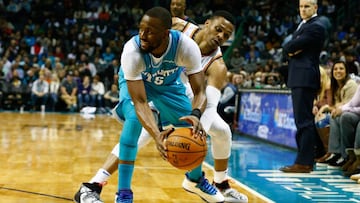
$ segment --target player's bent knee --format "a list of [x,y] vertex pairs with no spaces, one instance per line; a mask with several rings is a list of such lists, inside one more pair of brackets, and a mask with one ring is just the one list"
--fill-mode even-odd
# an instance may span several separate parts
[[218,124],[214,124],[210,129],[208,133],[210,134],[211,138],[212,154],[214,159],[226,159],[230,157],[232,140],[232,134],[230,128],[226,123],[222,125],[221,126],[221,122]]

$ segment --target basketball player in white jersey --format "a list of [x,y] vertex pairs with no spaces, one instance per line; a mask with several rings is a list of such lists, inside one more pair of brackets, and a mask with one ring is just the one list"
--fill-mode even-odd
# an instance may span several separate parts
[[[207,88],[206,86],[207,105],[205,110],[201,117],[201,123],[206,131],[211,137],[212,153],[214,160],[214,178],[213,183],[224,196],[226,202],[247,202],[249,198],[230,187],[227,175],[228,162],[231,151],[231,131],[229,125],[221,118],[217,112],[217,107],[221,94],[220,90],[226,85],[226,77],[227,69],[222,57],[220,46],[227,40],[228,40],[234,29],[234,19],[232,15],[225,11],[217,11],[205,23],[202,29],[191,23],[178,18],[173,18],[173,28],[181,31],[192,38],[198,45],[202,54],[202,66],[206,76]],[[99,197],[102,187],[102,183],[106,182],[112,173],[117,170],[118,162],[118,145],[116,145],[101,169],[99,169],[96,175],[87,183],[83,183],[77,195],[87,195],[94,200],[89,202],[102,202]],[[143,130],[138,143],[139,149],[150,141],[151,137]],[[183,184],[184,189],[187,190],[186,180]]]

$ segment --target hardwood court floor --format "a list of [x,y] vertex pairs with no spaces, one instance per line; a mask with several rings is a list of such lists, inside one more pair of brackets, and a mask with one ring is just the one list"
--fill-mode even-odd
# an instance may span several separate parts
[[[109,153],[118,140],[122,125],[109,116],[97,116],[93,119],[86,119],[78,114],[63,114],[47,113],[43,116],[39,113],[28,113],[0,112],[0,118],[1,122],[0,129],[0,202],[9,203],[53,203],[70,202],[81,183],[88,181],[101,166]],[[138,203],[152,202],[161,203],[169,202],[180,203],[203,202],[200,198],[186,192],[180,187],[184,176],[184,171],[176,169],[160,158],[153,142],[139,151],[133,179],[134,200]],[[114,197],[117,187],[117,173],[110,178],[101,195],[104,202],[114,202]],[[248,195],[250,203],[261,203],[265,201],[239,185],[233,184],[233,187]],[[203,166],[208,178],[212,181],[212,172],[209,167]]]

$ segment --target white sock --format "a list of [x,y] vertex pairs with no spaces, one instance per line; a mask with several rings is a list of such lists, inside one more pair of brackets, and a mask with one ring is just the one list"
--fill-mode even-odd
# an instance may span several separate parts
[[102,169],[99,169],[95,176],[91,179],[89,183],[101,183],[106,182],[109,178],[111,174],[109,173],[105,170],[101,168]]
[[227,180],[228,176],[227,178],[227,170],[223,171],[215,171],[214,174],[214,182],[217,183],[221,183],[226,180]]

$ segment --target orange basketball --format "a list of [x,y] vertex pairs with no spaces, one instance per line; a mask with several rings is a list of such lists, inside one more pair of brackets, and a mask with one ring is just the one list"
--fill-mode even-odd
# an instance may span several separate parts
[[195,168],[201,164],[205,158],[207,153],[207,149],[206,138],[199,136],[198,135],[196,139],[192,134],[192,128],[177,128],[170,134],[166,140],[167,153],[168,161],[170,164],[177,168],[185,170],[191,170]]

